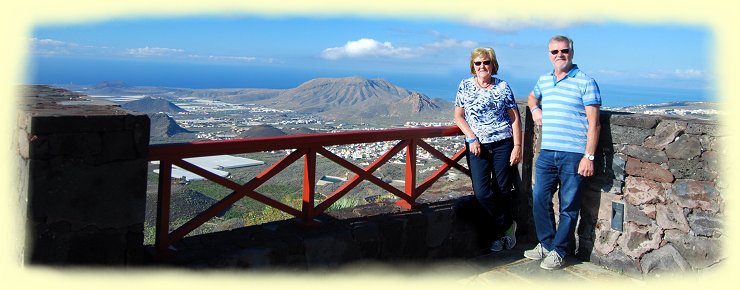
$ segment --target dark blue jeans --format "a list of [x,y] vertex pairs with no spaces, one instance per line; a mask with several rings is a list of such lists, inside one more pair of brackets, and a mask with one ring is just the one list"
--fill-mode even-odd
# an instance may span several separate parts
[[[537,237],[543,247],[549,251],[556,251],[561,257],[565,257],[569,239],[574,234],[580,207],[580,188],[583,178],[578,172],[579,163],[583,157],[583,153],[577,153],[547,150],[542,150],[536,162],[535,182],[533,192],[533,213]],[[554,220],[554,215],[552,199],[554,192],[559,188],[559,219],[557,229]]]
[[473,190],[477,199],[489,215],[494,226],[494,239],[498,239],[502,237],[507,229],[511,226],[513,219],[512,208],[513,210],[513,194],[512,190],[513,171],[513,167],[509,165],[510,155],[513,148],[513,141],[511,137],[497,142],[482,144],[479,156],[472,155],[467,144],[468,151],[467,154],[468,168],[470,168]]

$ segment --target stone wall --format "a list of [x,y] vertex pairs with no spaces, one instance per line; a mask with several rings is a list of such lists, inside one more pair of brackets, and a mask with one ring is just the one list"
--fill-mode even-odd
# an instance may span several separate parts
[[28,86],[22,100],[22,107],[19,111],[17,140],[20,189],[19,207],[27,222],[24,259],[31,264],[80,265],[100,264],[113,265],[129,264],[142,257],[143,243],[143,228],[147,174],[147,159],[149,132],[149,118],[144,114],[131,113],[109,103],[102,103],[68,91],[44,86]]
[[489,229],[492,225],[482,223],[484,213],[472,196],[466,196],[449,200],[421,203],[411,210],[402,209],[392,201],[386,201],[333,211],[319,216],[314,225],[306,225],[297,219],[273,222],[247,227],[241,227],[226,231],[186,237],[172,245],[171,249],[176,249],[168,257],[150,260],[145,263],[192,268],[236,268],[306,270],[326,269],[359,262],[389,262],[418,263],[471,258],[487,253],[492,239]]
[[[27,221],[26,263],[67,265],[92,264],[125,265],[155,262],[143,260],[143,229],[146,191],[149,120],[145,115],[128,112],[110,104],[101,104],[71,92],[43,86],[30,87],[20,111],[18,136],[20,193],[19,206]],[[597,174],[586,181],[574,255],[614,270],[640,275],[671,271],[696,271],[708,268],[722,261],[724,198],[718,172],[722,140],[716,122],[635,114],[601,112],[602,128],[596,162]],[[179,253],[168,262],[199,266],[253,267],[278,266],[305,268],[323,265],[335,265],[357,260],[423,260],[470,257],[485,252],[491,240],[475,211],[464,208],[476,204],[467,196],[451,200],[423,203],[413,210],[404,211],[391,204],[367,205],[322,216],[318,226],[307,228],[294,221],[286,221],[185,238],[174,246]],[[537,154],[538,127],[533,126],[527,107],[520,103],[520,112],[525,122],[524,160],[520,166],[519,197],[515,212],[519,226],[518,237],[522,242],[535,241],[530,207],[533,164]],[[468,195],[470,188],[466,188],[457,195]]]
[[577,256],[617,271],[640,275],[680,271],[697,271],[705,269],[723,260],[722,246],[724,202],[719,174],[718,158],[723,154],[718,124],[712,121],[649,115],[602,112],[601,119],[602,128],[595,163],[597,173],[588,180],[582,196],[582,208],[577,232],[578,240]]

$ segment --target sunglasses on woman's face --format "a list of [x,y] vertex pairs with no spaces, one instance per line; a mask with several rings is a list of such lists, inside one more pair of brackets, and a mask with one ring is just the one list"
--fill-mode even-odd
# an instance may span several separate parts
[[491,61],[489,60],[485,61],[481,61],[483,62],[479,61],[473,62],[475,66],[480,66],[481,64],[486,65],[490,65],[491,63]]

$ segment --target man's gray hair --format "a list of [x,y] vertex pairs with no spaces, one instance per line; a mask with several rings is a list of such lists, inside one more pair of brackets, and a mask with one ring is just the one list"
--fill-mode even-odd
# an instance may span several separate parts
[[570,47],[570,50],[573,51],[574,49],[574,47],[573,40],[565,36],[561,35],[555,35],[557,36],[553,36],[548,43],[548,44],[556,41],[559,42],[568,42]]

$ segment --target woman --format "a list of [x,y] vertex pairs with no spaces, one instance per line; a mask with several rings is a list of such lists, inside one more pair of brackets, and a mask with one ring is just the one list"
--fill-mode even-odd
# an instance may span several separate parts
[[470,170],[473,189],[477,199],[491,217],[491,221],[494,225],[494,240],[491,246],[491,251],[499,251],[513,248],[516,242],[515,234],[516,228],[512,213],[513,203],[512,189],[513,168],[521,159],[521,125],[517,106],[512,91],[507,83],[495,77],[499,67],[493,48],[477,48],[472,51],[470,59],[470,71],[473,76],[461,81],[456,96],[454,118],[456,124],[465,135],[468,165]]

